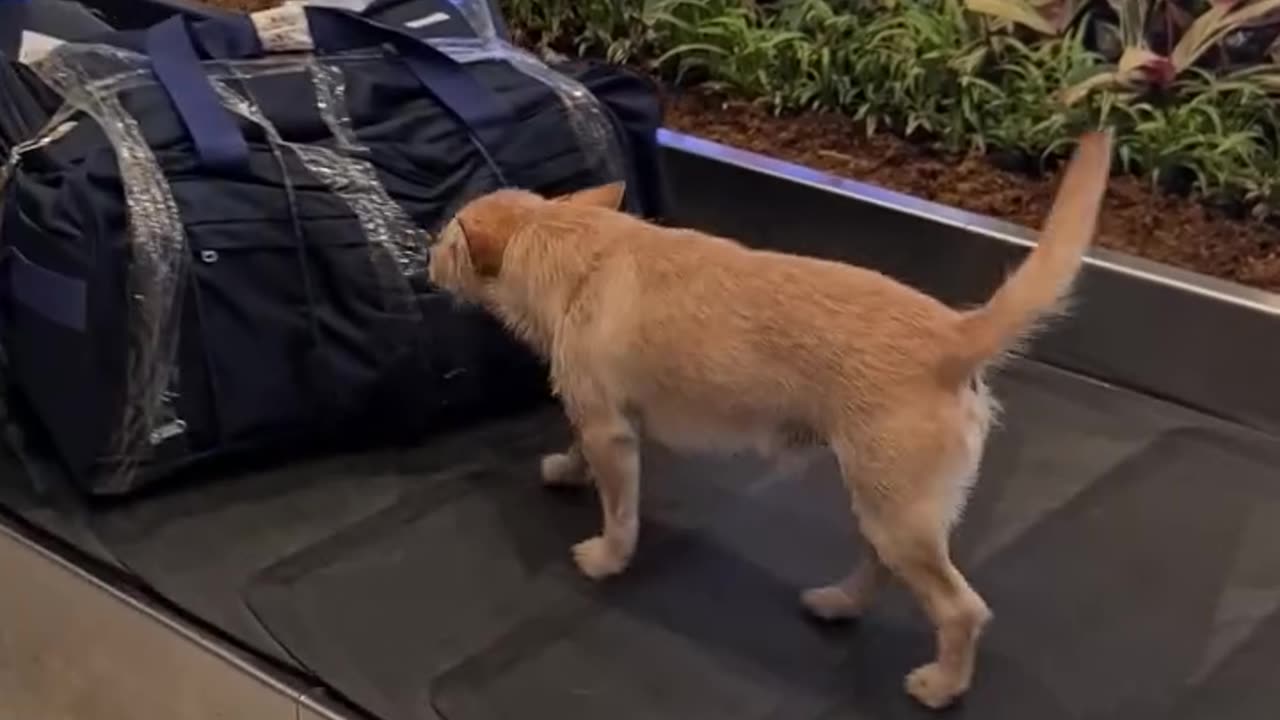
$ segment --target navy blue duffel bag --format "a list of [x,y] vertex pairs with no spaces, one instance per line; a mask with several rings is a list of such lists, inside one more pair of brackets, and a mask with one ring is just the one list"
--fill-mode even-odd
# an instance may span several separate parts
[[7,159],[0,198],[0,332],[9,390],[82,488],[97,494],[128,493],[213,458],[350,443],[410,441],[478,415],[507,411],[546,394],[541,367],[480,311],[460,307],[425,284],[425,254],[432,234],[468,199],[504,185],[551,194],[620,178],[628,181],[630,210],[654,217],[662,213],[654,144],[661,111],[654,89],[640,77],[602,65],[569,65],[553,70],[498,38],[484,2],[432,2],[414,0],[410,22],[389,23],[331,8],[294,6],[226,19],[195,21],[176,16],[144,31],[112,33],[89,43],[65,44],[29,67],[10,63],[0,74],[1,103],[22,110],[0,114],[0,150]]

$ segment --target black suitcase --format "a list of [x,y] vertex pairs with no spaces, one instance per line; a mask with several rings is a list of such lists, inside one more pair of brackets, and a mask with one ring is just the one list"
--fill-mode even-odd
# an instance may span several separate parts
[[[97,494],[126,494],[207,460],[258,452],[411,440],[481,415],[504,412],[546,395],[541,367],[487,317],[433,291],[425,282],[425,250],[430,237],[465,200],[507,184],[553,194],[615,179],[628,180],[630,210],[657,217],[663,209],[654,143],[661,107],[649,82],[613,67],[575,64],[553,71],[468,22],[406,26],[313,6],[197,23],[177,16],[145,31],[112,34],[95,43],[63,46],[31,69],[10,66],[0,77],[6,102],[24,107],[0,133],[8,158],[0,210],[0,335],[11,393],[52,441],[57,457],[84,489]],[[32,123],[32,104],[44,109],[40,123]]]

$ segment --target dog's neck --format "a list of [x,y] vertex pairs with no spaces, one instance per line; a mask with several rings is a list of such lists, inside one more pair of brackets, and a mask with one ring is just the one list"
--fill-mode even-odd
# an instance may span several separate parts
[[548,233],[530,233],[509,247],[500,280],[490,291],[490,307],[510,330],[546,359],[550,356],[560,325],[564,322],[593,269],[592,254],[567,250],[573,244]]

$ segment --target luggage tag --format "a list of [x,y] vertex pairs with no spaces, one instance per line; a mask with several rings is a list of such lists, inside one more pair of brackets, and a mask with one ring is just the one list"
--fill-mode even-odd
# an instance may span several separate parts
[[307,19],[304,5],[293,3],[253,13],[250,16],[265,53],[275,53],[313,52],[315,48]]
[[55,48],[61,45],[66,41],[49,35],[25,29],[22,34],[21,47],[19,58],[19,62],[29,65],[38,61],[47,55]]

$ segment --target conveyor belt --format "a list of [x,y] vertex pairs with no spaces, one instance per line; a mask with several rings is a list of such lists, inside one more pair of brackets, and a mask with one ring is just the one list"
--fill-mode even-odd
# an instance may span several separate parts
[[[901,676],[932,653],[928,625],[902,591],[887,592],[861,623],[828,629],[806,621],[796,602],[799,589],[840,575],[860,553],[832,461],[818,455],[804,470],[789,472],[749,459],[688,459],[654,448],[645,455],[645,528],[637,561],[629,575],[597,587],[575,576],[567,547],[594,529],[597,507],[589,495],[544,491],[536,480],[537,457],[567,437],[556,412],[549,410],[401,452],[337,458],[194,487],[86,516],[60,530],[74,542],[95,542],[167,598],[257,649],[297,663],[358,704],[387,720],[445,717],[449,720],[611,718],[859,720],[930,716],[901,693]],[[996,383],[1007,409],[955,545],[960,563],[993,607],[997,618],[982,646],[976,687],[955,714],[985,720],[1275,719],[1280,705],[1280,443],[1182,408],[1030,363],[1007,368]],[[48,525],[51,514],[28,501],[25,514]]]

